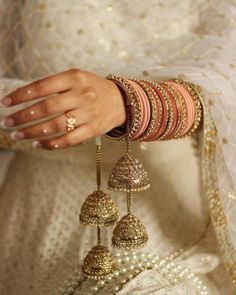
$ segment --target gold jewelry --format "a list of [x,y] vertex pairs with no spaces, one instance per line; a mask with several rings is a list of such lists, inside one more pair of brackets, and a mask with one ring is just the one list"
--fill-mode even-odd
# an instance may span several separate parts
[[75,129],[77,121],[77,119],[72,115],[68,112],[66,114],[65,112],[66,119],[67,117],[66,122],[66,129],[67,131],[71,131]]
[[132,155],[130,149],[130,137],[129,126],[130,118],[128,115],[127,121],[126,144],[126,155],[119,160],[116,164],[111,173],[108,183],[109,189],[119,191],[125,191],[127,195],[127,213],[117,224],[113,232],[112,240],[112,244],[114,248],[125,250],[131,250],[136,249],[142,247],[147,243],[148,239],[148,235],[146,229],[139,219],[131,213],[131,192],[136,191],[140,191],[149,188],[150,185],[148,176],[146,171],[141,163],[136,159]]
[[96,166],[97,186],[97,190],[88,196],[81,208],[80,217],[80,222],[85,225],[97,226],[97,245],[92,248],[88,253],[84,260],[82,270],[85,277],[91,278],[97,280],[104,279],[108,275],[109,275],[115,270],[116,266],[112,255],[107,247],[101,245],[101,237],[100,226],[105,226],[114,225],[117,221],[119,216],[118,214],[118,210],[116,206],[110,197],[101,190],[101,140],[99,136],[96,139],[97,150],[96,157]]
[[180,83],[191,95],[193,99],[195,107],[195,113],[194,124],[193,126],[187,134],[188,135],[190,135],[195,132],[198,128],[200,124],[202,117],[202,106],[200,101],[199,96],[195,89],[193,84],[191,83],[180,80],[175,80],[175,82]]

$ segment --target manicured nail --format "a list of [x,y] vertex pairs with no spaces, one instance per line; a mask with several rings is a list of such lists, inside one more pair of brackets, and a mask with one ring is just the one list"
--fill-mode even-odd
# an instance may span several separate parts
[[3,107],[7,107],[11,105],[12,103],[12,98],[8,96],[7,96],[3,98],[2,97],[1,103]]
[[14,140],[18,140],[26,138],[25,137],[25,135],[23,131],[14,131],[12,133],[11,131],[10,137]]
[[0,127],[3,129],[9,128],[14,126],[15,124],[14,120],[11,118],[7,118],[3,119],[0,123]]
[[42,145],[39,141],[35,141],[32,143],[32,147],[38,149],[36,148],[41,148],[42,146]]

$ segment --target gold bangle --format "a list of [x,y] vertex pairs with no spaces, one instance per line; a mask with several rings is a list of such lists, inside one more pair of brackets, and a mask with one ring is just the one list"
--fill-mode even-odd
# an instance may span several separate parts
[[200,124],[202,117],[202,106],[200,101],[199,96],[196,89],[194,88],[195,86],[194,84],[180,80],[175,80],[175,82],[179,83],[189,92],[193,99],[195,107],[195,115],[193,127],[190,130],[186,135],[190,135],[194,133],[198,128]]

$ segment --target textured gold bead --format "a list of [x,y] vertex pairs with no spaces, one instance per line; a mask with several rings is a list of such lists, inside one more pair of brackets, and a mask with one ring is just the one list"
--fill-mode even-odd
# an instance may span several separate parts
[[114,225],[117,221],[119,217],[118,210],[115,204],[109,195],[106,194],[102,191],[96,191],[91,194],[90,194],[86,200],[83,204],[81,208],[80,218],[80,222],[85,225],[94,225],[107,226]]
[[114,230],[112,239],[112,243],[113,247],[118,249],[125,250],[131,250],[143,247],[145,246],[148,240],[148,235],[145,227],[141,222],[138,217],[137,217],[130,213],[128,213],[128,214],[121,218],[121,219],[117,224]]
[[126,155],[119,159],[112,170],[109,178],[108,185],[108,189],[116,191],[131,191],[135,192],[147,189],[151,186],[150,185],[148,175],[145,169],[142,164],[138,159],[134,158],[130,152],[127,152]]
[[116,267],[113,257],[107,247],[100,245],[96,245],[90,250],[84,260],[83,266],[82,270],[84,275],[89,278],[97,280],[103,279],[114,271]]

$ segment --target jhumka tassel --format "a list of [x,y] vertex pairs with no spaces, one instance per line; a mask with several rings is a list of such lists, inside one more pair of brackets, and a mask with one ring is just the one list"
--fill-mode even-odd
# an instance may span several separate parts
[[126,146],[127,147],[126,154],[117,162],[110,175],[108,183],[108,187],[110,190],[121,191],[125,191],[127,195],[127,213],[117,224],[113,232],[112,243],[113,247],[118,249],[127,250],[131,250],[139,248],[145,246],[148,240],[148,235],[145,227],[140,220],[136,216],[131,213],[131,192],[135,192],[144,190],[150,187],[150,185],[147,173],[140,161],[134,158],[131,153],[130,149],[129,126],[129,117],[127,123]]
[[110,197],[101,190],[101,141],[100,137],[96,138],[97,152],[96,170],[97,172],[97,190],[90,195],[88,197],[84,203],[81,208],[80,218],[81,224],[88,225],[97,226],[97,245],[92,248],[88,253],[84,260],[82,269],[83,273],[86,277],[91,278],[97,280],[103,279],[114,271],[116,266],[112,255],[107,247],[101,245],[101,233],[100,226],[105,226],[114,225],[117,221],[119,217],[118,210],[116,206]]

